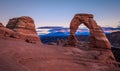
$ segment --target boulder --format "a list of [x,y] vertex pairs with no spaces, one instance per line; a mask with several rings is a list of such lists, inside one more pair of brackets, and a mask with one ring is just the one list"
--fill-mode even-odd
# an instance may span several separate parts
[[[77,43],[76,38],[73,39],[71,36],[74,36],[77,29],[78,29],[79,25],[84,24],[90,31],[90,47],[104,48],[111,49],[111,45],[109,41],[104,33],[102,29],[99,25],[98,26],[96,22],[93,18],[93,15],[91,14],[76,14],[72,20],[70,24],[70,34],[69,39],[68,39],[70,44],[73,45]],[[74,40],[76,41],[73,41]]]
[[34,42],[32,43],[41,42],[39,37],[38,37],[37,33],[35,29],[35,25],[33,19],[27,16],[23,16],[21,17],[13,18],[9,20],[8,25],[7,23],[6,27],[12,30],[18,34],[19,36],[19,38],[24,39],[27,43],[29,40],[30,43]]

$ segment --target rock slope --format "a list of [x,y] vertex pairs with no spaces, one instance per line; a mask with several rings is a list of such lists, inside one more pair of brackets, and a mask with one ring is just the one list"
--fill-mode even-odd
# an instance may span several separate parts
[[[27,29],[27,31],[31,32],[30,29],[26,28],[25,24],[26,24],[25,22],[23,23],[24,20],[26,21],[26,19],[25,19],[22,21],[21,20],[22,17],[20,17],[20,20],[19,22],[19,18],[14,18],[16,19],[12,21],[14,22],[9,22],[10,25],[7,25],[7,28],[3,26],[1,27],[0,28],[0,71],[120,71],[119,64],[115,59],[112,52],[111,53],[111,49],[96,48],[92,48],[86,43],[79,43],[78,46],[75,47],[71,46],[51,45],[47,45],[43,44],[39,41],[41,43],[32,44],[33,43],[28,43],[30,40],[24,40],[27,38],[32,34],[36,34],[36,36],[37,36],[36,32],[29,34],[31,33],[25,33]],[[36,37],[35,36],[31,36],[31,39]],[[34,23],[31,21],[29,21],[29,23]],[[21,25],[22,27],[16,25]],[[39,38],[37,38],[35,39],[39,40]],[[35,29],[31,29],[32,31]],[[24,17],[26,18],[28,18],[29,17]],[[18,20],[15,22],[13,21]],[[27,37],[24,36],[26,35]],[[24,41],[28,41],[26,42]],[[22,22],[22,25],[21,23]],[[27,23],[28,25],[28,22]],[[11,23],[13,24],[10,24]],[[5,36],[6,35],[8,36]],[[31,40],[32,41],[34,40]]]
[[11,38],[6,39],[0,38],[0,71],[49,71],[47,70],[52,71],[120,71],[119,66],[118,67],[119,63],[114,59],[114,57],[111,51],[112,50],[98,49],[92,49],[87,46],[79,46],[79,48],[71,47],[64,47],[56,45],[52,45],[34,44],[28,43],[23,41],[23,40]]

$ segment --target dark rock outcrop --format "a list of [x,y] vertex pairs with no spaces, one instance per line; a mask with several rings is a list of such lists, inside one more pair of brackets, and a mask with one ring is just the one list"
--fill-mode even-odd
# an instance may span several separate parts
[[120,31],[116,31],[118,32],[112,32],[111,34],[107,35],[108,38],[112,45],[112,51],[116,59],[116,60],[120,62]]
[[120,31],[116,31],[118,32],[112,32],[112,33],[108,35],[108,38],[111,43],[114,47],[120,48]]
[[[120,48],[116,48],[114,47],[113,46],[112,51],[115,57],[116,61],[120,62]],[[120,65],[119,64],[119,66],[120,66]]]
[[[41,42],[39,38],[35,29],[35,25],[33,19],[29,17],[25,16],[21,16],[23,17],[14,18],[10,19],[7,25],[5,26],[8,28],[12,30],[16,33],[17,33],[18,36],[16,37],[19,38],[23,39],[27,42],[32,43],[40,42],[39,43]],[[14,36],[13,35],[13,37],[14,37]]]
[[72,20],[70,24],[70,38],[69,36],[70,41],[69,39],[71,45],[75,45],[77,42],[77,40],[73,38],[77,38],[73,35],[75,35],[75,33],[79,26],[80,25],[83,23],[87,28],[88,26],[88,28],[90,31],[90,41],[89,39],[90,43],[91,48],[92,47],[103,48],[107,49],[111,49],[111,45],[109,41],[103,31],[100,26],[98,26],[96,22],[93,18],[93,15],[91,14],[76,14]]

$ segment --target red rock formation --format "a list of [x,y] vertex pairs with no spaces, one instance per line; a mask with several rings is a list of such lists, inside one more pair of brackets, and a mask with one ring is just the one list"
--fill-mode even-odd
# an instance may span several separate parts
[[4,27],[2,23],[0,23],[0,37],[12,37],[10,36],[15,35],[14,31],[11,30],[5,27]]
[[18,34],[19,36],[17,37],[23,39],[27,42],[33,43],[40,42],[40,40],[35,29],[35,25],[33,19],[29,17],[25,16],[21,16],[23,17],[14,18],[9,20],[8,25],[7,23],[6,27],[12,30]]
[[69,42],[68,40],[69,43],[66,45],[69,45],[76,46],[78,41],[74,35],[70,35],[68,38]]
[[[76,14],[72,20],[70,24],[70,37],[71,35],[74,36],[77,29],[78,29],[79,25],[84,24],[87,28],[88,26],[88,28],[90,31],[90,46],[94,47],[107,48],[111,49],[111,47],[110,43],[106,37],[106,36],[100,26],[99,27],[94,19],[93,20],[93,15],[91,14]],[[70,41],[70,45],[71,43],[74,44],[78,42],[76,40],[72,41],[74,39],[68,41]]]
[[8,25],[7,23],[6,27],[15,31],[16,32],[22,33],[25,34],[37,34],[35,30],[35,26],[34,22],[32,18],[25,16],[21,16],[23,17],[14,18],[9,20]]
[[[6,38],[4,39],[3,40],[0,35],[0,39],[0,71],[49,71],[47,70],[52,71],[120,71],[120,69],[118,66],[120,63],[115,61],[115,59],[111,51],[112,50],[98,49],[90,49],[86,48],[89,46],[80,46],[80,48],[70,48],[72,47],[63,48],[63,46],[54,45],[31,44],[27,44],[27,43],[23,41],[26,40],[27,42],[33,42],[33,40],[31,41],[28,38],[27,40],[28,36],[30,39],[35,38],[34,36],[29,37],[30,34],[31,33],[37,36],[38,35],[34,32],[31,32],[31,30],[35,30],[33,28],[30,30],[31,29],[26,29],[27,26],[24,25],[27,23],[22,23],[24,26],[18,28],[18,25],[16,28],[16,23],[20,21],[14,21],[18,19],[15,19],[9,26],[7,25],[10,29],[7,28],[3,26],[4,27],[0,27],[0,34],[1,35]],[[73,33],[69,38],[70,41],[71,39],[71,45],[73,41],[77,42],[76,38],[74,36],[74,31]],[[65,40],[62,40],[57,43],[60,44]],[[8,38],[6,37],[14,37],[14,39]],[[22,38],[23,39],[24,37],[24,40],[19,40]],[[26,30],[30,32],[29,33],[27,32],[26,31]],[[71,27],[71,31],[72,33],[72,29]],[[21,23],[17,24],[20,25]],[[4,36],[7,35],[9,36]],[[15,39],[18,38],[20,39]],[[73,28],[74,30],[74,27]],[[37,40],[40,38],[36,37],[39,38]]]
[[4,27],[2,23],[0,21],[0,27]]

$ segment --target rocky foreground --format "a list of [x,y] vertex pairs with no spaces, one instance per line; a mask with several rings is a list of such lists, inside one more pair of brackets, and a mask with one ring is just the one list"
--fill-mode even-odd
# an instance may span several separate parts
[[11,19],[5,28],[1,23],[0,26],[0,71],[120,71],[120,66],[119,68],[120,63],[116,61],[112,52],[111,49],[98,48],[90,47],[88,43],[78,43],[77,46],[65,45],[67,46],[57,45],[48,45],[42,44],[38,37],[36,32],[35,30],[34,21],[29,17],[28,17],[22,16],[24,17],[15,18]]

